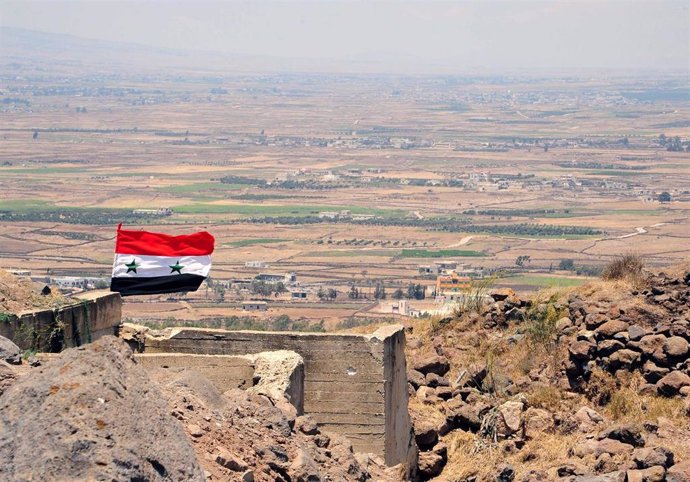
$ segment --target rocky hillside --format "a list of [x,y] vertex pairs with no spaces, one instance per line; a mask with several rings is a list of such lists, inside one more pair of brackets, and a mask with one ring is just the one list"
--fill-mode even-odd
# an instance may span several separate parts
[[455,316],[412,327],[408,342],[410,405],[418,445],[421,476],[425,479],[464,481],[690,481],[690,270],[672,275],[662,273],[597,282],[575,290],[544,292],[532,299],[522,299],[509,290],[493,292],[487,302],[479,291]]
[[15,276],[6,270],[0,269],[0,317],[4,314],[15,313],[40,308],[53,308],[61,306],[67,303],[67,299],[55,290],[43,290],[46,286],[32,282],[29,278],[25,277]]
[[284,398],[250,394],[239,389],[220,394],[212,383],[195,373],[183,371],[174,375],[158,373],[151,377],[137,364],[125,342],[112,337],[105,337],[92,344],[51,356],[43,365],[37,359],[31,367],[21,362],[19,348],[0,336],[0,481],[48,480],[248,481],[307,481],[330,480],[361,482],[371,480],[395,481],[402,479],[398,473],[383,466],[383,461],[375,457],[353,453],[351,442],[334,434],[322,433],[308,416],[297,416],[295,408]]

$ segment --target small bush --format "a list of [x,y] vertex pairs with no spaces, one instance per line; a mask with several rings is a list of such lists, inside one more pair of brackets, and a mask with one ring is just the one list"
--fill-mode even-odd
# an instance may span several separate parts
[[463,291],[463,295],[456,303],[454,309],[454,314],[456,317],[460,317],[465,313],[480,312],[489,299],[488,294],[494,283],[495,279],[494,277],[488,277],[475,280],[472,281],[467,289]]
[[604,269],[602,273],[602,278],[606,280],[625,280],[636,281],[642,279],[643,275],[644,262],[640,256],[636,254],[628,253],[610,262]]
[[527,313],[528,319],[526,330],[526,334],[529,342],[533,345],[548,346],[553,341],[556,333],[556,323],[561,317],[565,315],[565,308],[557,308],[558,295],[554,294],[544,303],[535,302],[532,307]]

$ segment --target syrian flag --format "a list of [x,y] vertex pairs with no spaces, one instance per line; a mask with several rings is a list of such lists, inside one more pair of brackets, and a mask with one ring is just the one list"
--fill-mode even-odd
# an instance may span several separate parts
[[208,232],[198,232],[188,235],[171,236],[166,234],[143,231],[123,230],[119,224],[118,228],[110,291],[120,292],[121,296],[155,294],[196,291],[208,275],[211,267],[211,255],[214,249],[215,238]]

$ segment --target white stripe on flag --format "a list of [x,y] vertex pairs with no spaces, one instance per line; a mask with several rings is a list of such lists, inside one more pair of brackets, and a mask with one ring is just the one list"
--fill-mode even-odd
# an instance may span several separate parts
[[[211,255],[197,256],[188,256],[174,257],[143,255],[121,254],[116,254],[114,260],[112,277],[145,277],[174,276],[179,273],[173,270],[171,266],[181,266],[179,274],[193,274],[207,277],[211,267]],[[132,268],[136,268],[136,273]]]

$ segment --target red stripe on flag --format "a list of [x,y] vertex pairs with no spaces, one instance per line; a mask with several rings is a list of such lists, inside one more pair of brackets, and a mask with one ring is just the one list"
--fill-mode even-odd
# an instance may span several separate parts
[[186,235],[173,236],[161,233],[118,229],[115,252],[121,254],[164,256],[193,256],[210,255],[214,249],[215,238],[209,233],[204,231]]

